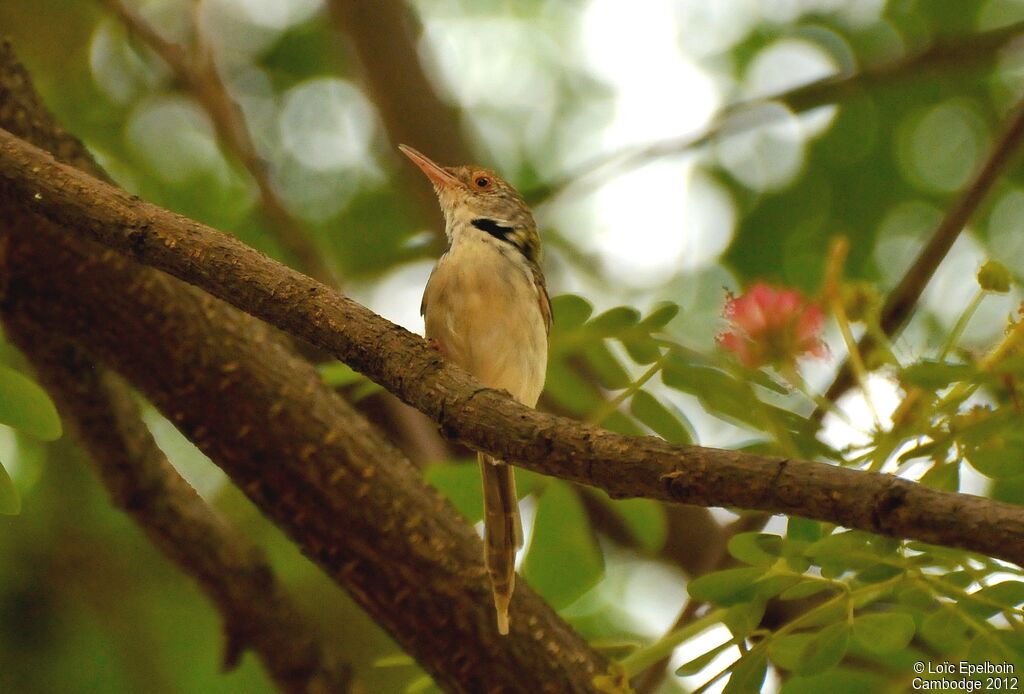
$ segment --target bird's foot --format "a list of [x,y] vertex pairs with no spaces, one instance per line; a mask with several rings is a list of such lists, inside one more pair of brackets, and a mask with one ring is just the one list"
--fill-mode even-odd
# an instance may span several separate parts
[[435,338],[428,338],[427,340],[430,348],[441,353],[443,355],[447,354],[443,344],[439,340]]

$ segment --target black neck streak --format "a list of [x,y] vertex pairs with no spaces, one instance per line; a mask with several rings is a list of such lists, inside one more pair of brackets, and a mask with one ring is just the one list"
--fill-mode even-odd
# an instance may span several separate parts
[[508,243],[518,250],[523,256],[532,261],[534,260],[534,256],[533,249],[522,244],[522,239],[516,234],[516,230],[512,227],[503,225],[495,220],[488,218],[476,218],[470,221],[474,227],[501,241]]
[[485,218],[476,218],[471,221],[471,224],[478,229],[502,241],[515,244],[511,237],[514,232],[512,227],[502,225],[493,219]]

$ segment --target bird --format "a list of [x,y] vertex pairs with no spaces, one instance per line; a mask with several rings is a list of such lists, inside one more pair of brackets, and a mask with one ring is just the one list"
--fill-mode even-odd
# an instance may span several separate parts
[[[443,213],[448,247],[436,264],[426,284],[420,309],[425,323],[424,337],[446,358],[466,370],[487,387],[505,390],[520,403],[534,408],[544,387],[552,313],[540,260],[540,239],[533,214],[514,187],[490,170],[474,165],[442,167],[411,147],[402,144],[398,147],[426,176],[432,184]],[[523,540],[512,466],[481,452],[478,457],[482,480],[484,508],[484,558],[491,585],[498,632],[505,636],[509,631],[509,607],[515,584],[515,558]]]

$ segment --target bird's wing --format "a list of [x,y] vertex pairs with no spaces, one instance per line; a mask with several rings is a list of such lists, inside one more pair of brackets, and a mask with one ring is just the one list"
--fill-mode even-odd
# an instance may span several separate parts
[[440,265],[440,260],[444,260],[444,253],[439,260],[438,264],[435,265],[431,272],[425,285],[420,307],[420,315],[425,317],[427,306],[427,296],[430,290],[432,280]]
[[546,330],[549,336],[553,317],[550,299],[547,292],[545,279],[543,273],[537,265],[531,264],[534,283],[538,296],[538,304],[545,323]]

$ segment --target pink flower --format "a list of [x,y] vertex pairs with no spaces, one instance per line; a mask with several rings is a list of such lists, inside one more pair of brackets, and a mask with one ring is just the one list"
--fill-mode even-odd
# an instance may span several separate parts
[[717,341],[721,347],[736,354],[741,363],[752,368],[758,368],[767,364],[780,365],[791,365],[801,356],[825,357],[828,351],[820,338],[824,317],[821,308],[813,302],[807,302],[799,291],[778,288],[758,282],[740,297],[729,296],[723,315],[730,321],[730,330],[719,335]]

